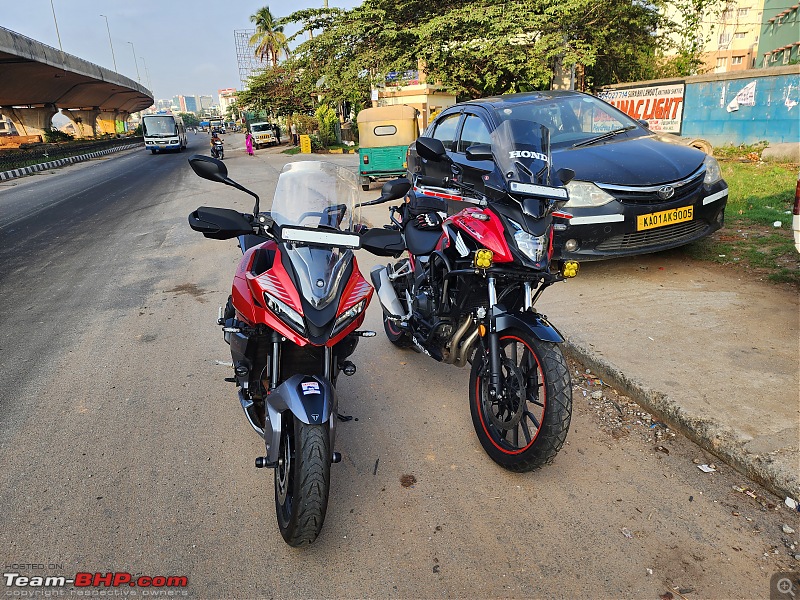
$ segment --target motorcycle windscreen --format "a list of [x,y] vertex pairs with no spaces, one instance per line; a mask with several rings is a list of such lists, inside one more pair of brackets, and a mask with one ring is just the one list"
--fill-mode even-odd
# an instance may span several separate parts
[[503,119],[500,124],[491,134],[491,143],[494,160],[507,182],[548,185],[550,177],[549,130],[543,125],[534,121],[515,118],[498,111],[498,115]]
[[348,232],[352,232],[360,221],[360,209],[356,209],[359,197],[359,181],[355,173],[338,165],[321,161],[301,161],[287,164],[283,169],[279,177],[270,213],[276,224],[280,226],[297,226],[308,229],[319,228]]

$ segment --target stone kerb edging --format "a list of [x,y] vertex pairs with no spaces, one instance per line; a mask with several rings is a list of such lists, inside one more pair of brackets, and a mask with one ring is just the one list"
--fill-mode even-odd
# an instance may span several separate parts
[[141,147],[141,143],[135,143],[116,147],[90,153],[47,162],[2,172],[0,172],[0,181],[3,181],[29,175],[38,172],[63,166],[67,164],[72,164],[95,158],[115,152],[134,148]]

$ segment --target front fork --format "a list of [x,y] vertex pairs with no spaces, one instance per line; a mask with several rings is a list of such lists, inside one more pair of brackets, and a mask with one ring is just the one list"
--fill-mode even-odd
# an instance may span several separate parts
[[490,372],[488,390],[489,397],[495,399],[501,391],[501,373],[499,341],[499,335],[497,329],[497,315],[495,309],[497,303],[496,280],[491,275],[488,279],[489,311],[488,345],[489,349],[489,370]]

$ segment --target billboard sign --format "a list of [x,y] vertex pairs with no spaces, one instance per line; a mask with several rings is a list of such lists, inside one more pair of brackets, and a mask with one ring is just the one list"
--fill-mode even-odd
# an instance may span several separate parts
[[651,86],[623,89],[610,89],[599,92],[597,96],[633,118],[647,120],[651,131],[658,132],[680,134],[682,117],[685,86],[682,82],[669,85]]

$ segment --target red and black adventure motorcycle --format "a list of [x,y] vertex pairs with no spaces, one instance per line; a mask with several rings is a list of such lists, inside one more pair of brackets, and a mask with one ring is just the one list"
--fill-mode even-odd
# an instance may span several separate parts
[[[507,120],[494,130],[489,144],[476,144],[465,150],[468,161],[494,161],[506,180],[496,183],[485,177],[482,189],[459,183],[458,178],[442,180],[414,174],[414,188],[402,206],[389,208],[393,225],[383,231],[387,241],[383,253],[364,238],[361,245],[374,253],[398,257],[404,249],[409,254],[398,262],[373,268],[370,275],[383,309],[385,331],[390,341],[399,346],[411,346],[439,361],[463,367],[471,361],[469,397],[474,428],[486,453],[504,468],[518,472],[534,470],[552,461],[565,442],[571,417],[571,377],[559,345],[565,339],[533,306],[545,288],[575,274],[579,266],[573,261],[562,263],[559,270],[551,270],[553,217],[570,218],[559,210],[569,199],[566,187],[550,185],[549,130],[534,122],[515,127]],[[441,140],[420,136],[415,145],[418,156],[424,161],[450,161]],[[447,199],[473,204],[442,221],[447,212]],[[564,168],[555,174],[565,186],[575,173]],[[402,240],[390,241],[391,232]],[[386,202],[384,198],[366,204]]]
[[[211,157],[195,156],[188,161],[199,177],[233,186],[256,197],[253,215],[229,209],[201,207],[189,215],[189,225],[209,238],[223,240],[238,237],[243,256],[234,275],[231,297],[218,319],[231,350],[233,375],[229,380],[237,385],[240,402],[253,429],[265,440],[266,456],[256,458],[256,466],[274,468],[276,516],[285,542],[296,547],[315,541],[322,527],[328,503],[331,463],[339,462],[341,457],[334,449],[337,402],[335,387],[339,373],[354,374],[357,368],[347,359],[354,351],[360,336],[373,337],[375,332],[358,331],[374,289],[360,274],[353,251],[361,245],[357,205],[360,184],[355,173],[329,163],[311,161],[290,163],[281,171],[270,212],[260,212],[258,196],[229,178],[224,163]],[[383,195],[381,201],[403,197],[410,184],[393,186],[395,196]],[[382,235],[379,229],[367,238]]]

